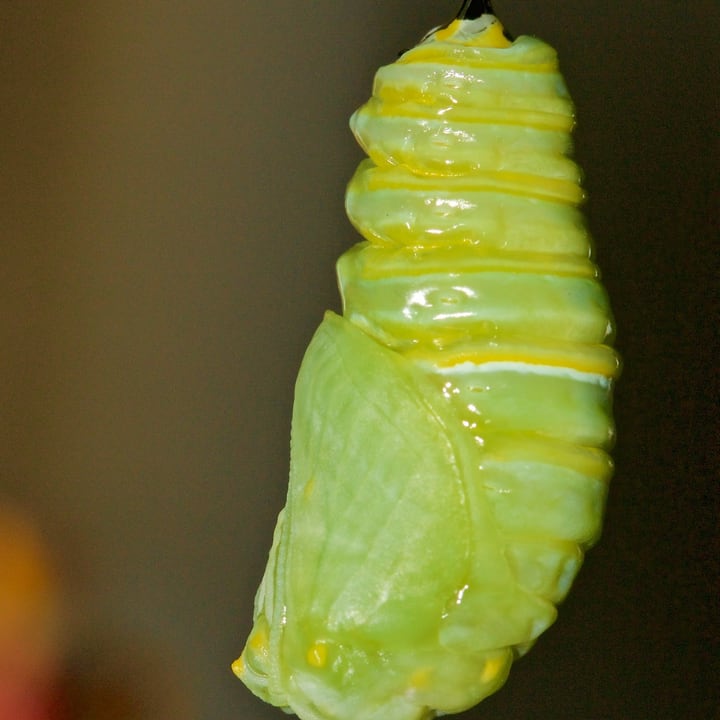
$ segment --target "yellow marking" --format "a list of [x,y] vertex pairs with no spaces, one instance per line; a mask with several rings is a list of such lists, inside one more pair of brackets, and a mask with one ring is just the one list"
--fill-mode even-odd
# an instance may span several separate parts
[[495,679],[504,666],[505,664],[505,657],[497,657],[487,661],[481,675],[481,680],[484,684],[490,682]]
[[435,39],[439,41],[445,41],[451,38],[457,31],[459,25],[459,21],[455,20],[447,26],[443,28],[438,29],[435,33]]
[[314,490],[315,484],[315,478],[310,478],[306,484],[303,493],[304,498],[307,500],[310,498]]
[[231,666],[233,672],[237,677],[241,678],[245,670],[245,664],[242,654],[238,659],[233,662]]
[[307,662],[312,666],[318,668],[323,668],[327,662],[327,647],[326,643],[322,641],[318,641],[311,646],[306,655]]
[[560,253],[555,254],[509,251],[498,249],[491,251],[469,250],[464,247],[442,247],[434,252],[431,257],[422,257],[422,263],[416,262],[417,250],[406,246],[389,251],[373,244],[355,252],[353,258],[360,270],[359,276],[364,280],[373,280],[400,277],[420,277],[437,274],[459,273],[476,274],[488,272],[507,272],[577,278],[594,279],[598,276],[597,267],[587,259]]
[[501,171],[488,171],[466,175],[422,178],[400,172],[372,172],[363,178],[366,184],[366,190],[371,192],[386,189],[422,190],[429,191],[440,189],[450,192],[471,192],[494,191],[525,197],[544,199],[551,199],[576,206],[584,200],[584,191],[575,182],[544,177],[525,173]]
[[489,26],[484,32],[472,40],[472,46],[477,46],[499,48],[506,48],[511,46],[512,42],[507,39],[504,35],[502,26],[498,21]]
[[256,653],[262,653],[267,649],[268,643],[268,637],[264,628],[257,628],[251,635],[248,641],[248,646]]
[[410,677],[410,685],[412,689],[418,690],[427,688],[429,684],[431,675],[431,670],[427,668],[423,668],[415,671]]
[[[576,349],[558,350],[535,348],[488,348],[473,350],[448,350],[441,356],[418,348],[406,354],[416,360],[432,363],[439,368],[450,368],[467,362],[478,365],[488,362],[500,362],[533,364],[549,366],[599,375],[609,378],[618,377],[620,364],[617,354],[608,346],[597,345]],[[436,334],[432,329],[427,330],[435,338]]]
[[[517,108],[502,108],[479,107],[452,109],[452,118],[456,123],[499,125],[545,130],[551,130],[568,132],[573,128],[575,121],[571,113],[563,113]],[[364,114],[369,117],[384,118],[418,118],[433,120],[436,113],[428,112],[428,105],[432,104],[433,95],[421,94],[420,103],[416,106],[405,101],[397,105],[387,102],[373,108],[367,108]]]
[[[484,69],[496,69],[530,73],[547,74],[557,72],[558,66],[556,58],[550,58],[543,62],[523,62],[522,60],[510,57],[500,59],[492,58],[486,55],[474,54],[472,45],[464,46],[459,45],[460,51],[470,51],[462,54],[462,64],[467,67],[480,67]],[[433,43],[427,43],[414,48],[398,58],[397,64],[409,64],[417,62],[432,62],[438,65],[457,65],[457,57],[453,57]]]

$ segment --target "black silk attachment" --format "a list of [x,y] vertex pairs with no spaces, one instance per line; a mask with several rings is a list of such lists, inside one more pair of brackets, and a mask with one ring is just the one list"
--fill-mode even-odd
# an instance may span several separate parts
[[478,18],[484,14],[490,14],[495,15],[490,0],[465,0],[457,16],[458,19],[463,19],[472,20]]

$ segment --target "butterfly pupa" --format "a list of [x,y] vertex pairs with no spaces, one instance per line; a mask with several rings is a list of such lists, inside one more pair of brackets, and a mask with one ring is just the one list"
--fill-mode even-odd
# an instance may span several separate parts
[[552,47],[530,36],[509,40],[495,16],[483,14],[473,19],[459,17],[377,72],[371,98],[351,119],[352,130],[367,155],[349,184],[346,199],[347,214],[364,239],[340,258],[337,268],[344,314],[327,313],[308,348],[295,387],[288,500],[278,520],[267,567],[255,600],[254,625],[234,670],[256,695],[307,720],[421,720],[470,708],[503,685],[512,664],[551,625],[587,550],[598,538],[612,463],[608,453],[614,439],[610,392],[620,364],[612,347],[613,325],[609,304],[590,251],[590,239],[581,211],[580,170],[570,157],[574,111]]

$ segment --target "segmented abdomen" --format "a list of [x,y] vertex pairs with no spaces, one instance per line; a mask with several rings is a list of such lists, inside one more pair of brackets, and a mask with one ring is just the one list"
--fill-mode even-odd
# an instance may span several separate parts
[[[611,383],[618,370],[617,356],[609,346],[613,332],[609,305],[591,257],[590,240],[578,207],[583,198],[579,169],[569,157],[574,113],[552,49],[539,41],[523,37],[511,45],[490,28],[480,45],[453,42],[451,25],[446,42],[423,43],[377,73],[372,99],[354,115],[351,126],[370,159],[361,164],[347,192],[347,214],[366,240],[341,257],[338,267],[345,316],[368,334],[417,363],[435,382],[439,395],[455,407],[458,433],[471,433],[475,449],[469,481],[483,486],[520,587],[554,603],[563,598],[580,563],[583,549],[597,539],[611,462],[606,452],[612,442]],[[501,644],[520,645],[535,638],[497,638]]]

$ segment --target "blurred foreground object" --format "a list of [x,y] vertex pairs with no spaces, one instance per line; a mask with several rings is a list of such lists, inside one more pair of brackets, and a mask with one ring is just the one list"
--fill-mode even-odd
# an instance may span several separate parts
[[57,694],[60,662],[60,616],[58,583],[47,552],[38,529],[24,512],[5,504],[0,504],[0,720],[54,720],[61,717]]

